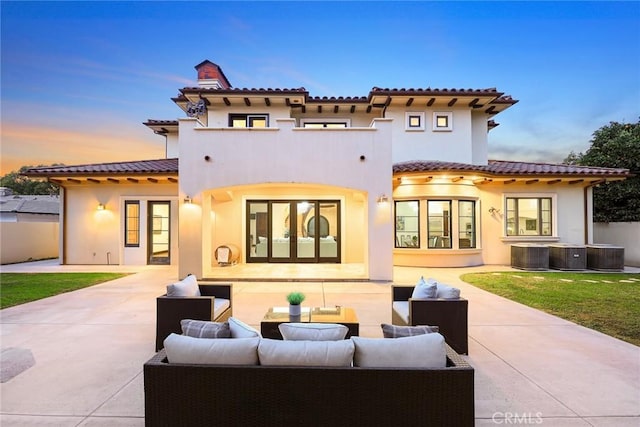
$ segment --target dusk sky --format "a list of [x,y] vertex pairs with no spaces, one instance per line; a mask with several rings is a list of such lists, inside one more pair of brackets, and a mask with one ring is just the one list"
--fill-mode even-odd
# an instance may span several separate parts
[[171,100],[181,87],[197,85],[194,66],[207,59],[219,65],[235,88],[306,88],[311,96],[367,96],[371,88],[496,88],[520,102],[494,118],[500,125],[489,133],[489,157],[495,159],[559,163],[571,152],[585,152],[594,131],[612,121],[635,123],[640,115],[640,2],[417,2],[313,2],[153,2],[41,2],[1,1],[1,176],[24,165],[63,163],[67,165],[163,158],[165,140],[141,124],[148,119],[175,119],[186,116]]

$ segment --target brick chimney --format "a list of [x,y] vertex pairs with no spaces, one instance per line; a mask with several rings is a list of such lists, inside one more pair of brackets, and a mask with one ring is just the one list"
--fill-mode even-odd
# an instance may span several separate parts
[[220,89],[229,89],[232,87],[221,69],[218,65],[207,60],[206,60],[195,66],[198,74],[198,83],[200,87]]

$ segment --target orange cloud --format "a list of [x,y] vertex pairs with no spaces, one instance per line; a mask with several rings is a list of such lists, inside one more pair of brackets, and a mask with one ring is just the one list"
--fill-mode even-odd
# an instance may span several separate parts
[[4,175],[26,165],[49,165],[55,163],[63,163],[67,165],[165,158],[164,140],[150,131],[148,137],[136,136],[137,132],[127,132],[123,127],[115,128],[111,134],[104,131],[91,131],[79,129],[67,130],[44,126],[35,126],[19,123],[3,123],[1,133],[2,139],[0,167],[0,175]]

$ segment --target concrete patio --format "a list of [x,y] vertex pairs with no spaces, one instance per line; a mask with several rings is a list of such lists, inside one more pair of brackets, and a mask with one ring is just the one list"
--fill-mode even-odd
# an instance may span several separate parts
[[[120,279],[1,311],[1,362],[2,372],[0,422],[1,426],[144,426],[144,396],[142,366],[154,353],[155,327],[155,298],[164,292],[166,285],[177,280],[177,268],[160,266],[125,268],[117,266],[60,266],[46,262],[3,266],[1,271],[125,271],[135,273]],[[469,300],[469,362],[475,369],[476,425],[542,424],[548,426],[640,426],[640,348],[486,292],[462,282],[458,276],[467,272],[492,271],[514,272],[510,267],[485,266],[472,268],[448,269],[395,267],[394,274],[396,284],[414,284],[419,276],[432,277],[461,288],[463,296]],[[312,281],[294,282],[234,281],[233,315],[258,328],[260,320],[269,306],[285,306],[284,294],[293,289],[307,293],[306,306],[353,306],[359,316],[361,336],[381,337],[380,323],[391,321],[389,284],[362,281],[344,282]]]

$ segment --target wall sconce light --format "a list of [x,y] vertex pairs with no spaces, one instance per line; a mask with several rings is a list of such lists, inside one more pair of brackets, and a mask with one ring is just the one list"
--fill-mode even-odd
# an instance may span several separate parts
[[388,203],[389,201],[389,199],[387,195],[385,194],[381,194],[377,199],[377,203],[379,204]]
[[494,214],[500,215],[500,210],[493,207],[489,208],[489,213],[493,215]]
[[102,211],[106,209],[106,206],[104,204],[100,203],[99,203],[97,207],[98,212],[99,211]]
[[190,196],[186,195],[188,196],[185,196],[184,201],[185,204],[192,204],[192,200]]

